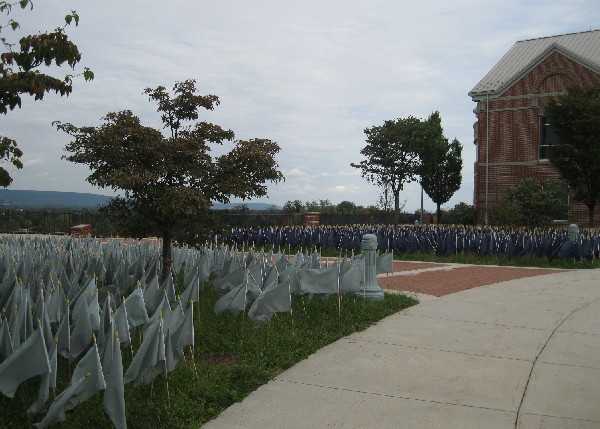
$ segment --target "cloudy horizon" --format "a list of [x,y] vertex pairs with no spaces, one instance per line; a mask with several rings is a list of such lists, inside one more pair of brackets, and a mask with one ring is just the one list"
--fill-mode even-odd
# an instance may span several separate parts
[[[24,169],[12,172],[14,181],[9,189],[51,190],[112,195],[110,190],[96,188],[84,182],[89,170],[61,159],[70,136],[52,129],[52,121],[70,122],[78,126],[100,125],[102,116],[111,111],[132,110],[145,125],[161,128],[159,115],[143,93],[144,88],[162,85],[170,89],[177,80],[195,79],[200,93],[218,95],[221,104],[213,111],[201,112],[200,118],[233,130],[237,139],[268,138],[279,143],[281,151],[277,159],[286,181],[269,187],[268,198],[251,200],[282,206],[288,200],[308,201],[329,199],[334,205],[346,199],[362,206],[376,205],[380,190],[368,183],[350,163],[361,162],[360,150],[365,146],[364,129],[382,124],[384,120],[413,116],[424,118],[439,110],[446,138],[457,138],[463,145],[463,182],[461,188],[444,207],[450,208],[460,201],[472,204],[475,147],[473,143],[474,104],[467,94],[517,41],[595,29],[600,21],[600,9],[592,0],[484,2],[472,0],[419,2],[411,3],[383,1],[314,1],[285,2],[270,0],[247,2],[132,1],[76,2],[34,0],[34,11],[18,11],[12,17],[21,23],[23,32],[48,31],[62,24],[64,16],[73,8],[80,16],[79,26],[66,28],[70,39],[77,44],[83,57],[77,72],[88,66],[96,75],[91,83],[77,77],[70,97],[47,94],[40,103],[25,95],[22,107],[0,117],[1,134],[15,139],[23,152]],[[420,186],[409,182],[400,195],[406,211],[414,211],[420,206]],[[57,77],[70,72],[53,67],[50,72]],[[426,197],[424,209],[435,210],[435,205]],[[12,33],[2,34],[12,41]]]

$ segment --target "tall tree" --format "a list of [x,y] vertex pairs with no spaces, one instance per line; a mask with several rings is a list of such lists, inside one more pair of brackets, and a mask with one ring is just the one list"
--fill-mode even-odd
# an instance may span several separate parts
[[400,213],[400,193],[405,183],[409,183],[415,179],[419,162],[419,146],[426,134],[421,120],[412,116],[393,120],[386,120],[383,125],[364,129],[367,144],[360,152],[366,159],[357,164],[351,162],[351,166],[360,169],[362,177],[380,187],[389,186],[394,197],[394,222],[398,225]]
[[562,177],[569,185],[572,193],[576,200],[583,202],[588,207],[588,223],[590,227],[594,226],[594,211],[600,197],[600,132],[600,82],[594,86],[586,88],[574,87],[568,89],[567,93],[550,100],[544,110],[550,124],[558,137],[559,143],[552,147],[549,158],[559,171]]
[[[72,82],[73,76],[69,74],[61,77],[56,77],[45,72],[50,70],[52,65],[60,66],[66,63],[73,70],[82,58],[77,46],[69,40],[65,31],[65,27],[73,23],[77,26],[79,21],[79,15],[73,11],[65,17],[65,25],[53,31],[23,36],[18,42],[12,42],[2,33],[6,30],[16,32],[20,27],[18,22],[9,18],[5,25],[0,25],[0,42],[5,50],[0,56],[0,113],[5,114],[16,107],[21,107],[22,95],[28,95],[33,96],[35,100],[42,100],[45,94],[53,91],[62,96],[72,93]],[[21,160],[22,152],[18,147],[16,141],[6,136],[0,136],[0,161],[6,161],[16,168],[20,170],[23,166]],[[6,13],[8,18],[14,6],[33,9],[33,2],[29,0],[21,0],[13,3],[0,0],[0,12]],[[0,186],[5,187],[9,186],[13,180],[6,168],[0,166]],[[93,80],[93,73],[86,67],[83,72],[85,80]]]
[[305,211],[310,212],[317,212],[320,210],[320,206],[318,201],[314,200],[310,201],[306,201],[304,204]]
[[88,165],[92,171],[86,180],[95,186],[111,188],[124,194],[111,201],[110,209],[132,223],[152,228],[163,240],[162,261],[162,278],[166,277],[171,268],[171,249],[174,233],[187,227],[208,211],[213,201],[227,203],[231,197],[246,198],[267,195],[266,181],[277,182],[283,179],[274,156],[281,150],[276,142],[266,139],[237,140],[232,150],[218,157],[210,156],[211,145],[234,139],[234,133],[217,125],[198,120],[200,107],[211,111],[219,102],[217,95],[198,95],[194,79],[175,83],[171,94],[162,86],[144,90],[151,102],[156,102],[168,135],[164,135],[158,130],[141,125],[140,120],[130,111],[106,114],[102,126],[78,128],[70,124],[57,123],[57,127],[71,135],[74,140],[64,148],[70,155],[64,157],[69,161]]
[[[421,160],[419,171],[423,188],[427,194],[436,205],[437,222],[440,223],[442,214],[441,205],[447,202],[460,187],[462,180],[462,144],[455,138],[451,143],[442,135],[440,139],[441,132],[436,134],[433,138],[428,140],[422,149],[420,154]],[[429,118],[429,121],[439,121],[439,126],[441,131],[441,121],[437,112]],[[431,129],[437,129],[436,125],[432,124]]]
[[320,199],[319,202],[319,209],[320,213],[334,213],[335,211],[335,207],[331,202],[329,199]]
[[476,221],[476,211],[473,205],[468,204],[463,202],[459,202],[461,203],[456,204],[453,208],[449,210],[449,217],[453,218],[453,223],[457,224],[468,225],[475,225]]
[[345,214],[355,213],[357,207],[356,206],[353,202],[345,200],[341,202],[337,205],[337,209],[338,213]]
[[282,209],[283,212],[287,214],[291,214],[302,213],[303,209],[303,204],[300,200],[296,200],[294,201],[287,201],[284,205]]

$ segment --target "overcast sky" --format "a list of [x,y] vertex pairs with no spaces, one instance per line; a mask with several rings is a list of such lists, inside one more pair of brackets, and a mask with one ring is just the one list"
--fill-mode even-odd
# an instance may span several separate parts
[[[111,195],[111,191],[93,187],[86,182],[87,168],[61,160],[70,137],[51,128],[54,120],[85,126],[99,125],[106,112],[129,109],[141,118],[143,124],[160,128],[159,116],[142,92],[144,88],[161,85],[171,88],[174,82],[194,78],[201,93],[218,95],[221,103],[214,111],[203,112],[200,118],[233,130],[237,139],[270,138],[281,146],[278,162],[286,181],[269,187],[268,198],[255,200],[280,205],[289,200],[329,200],[336,205],[345,199],[366,206],[376,204],[380,191],[366,181],[349,163],[361,161],[360,149],[365,145],[364,128],[382,124],[384,120],[413,116],[425,118],[438,109],[446,137],[463,142],[463,186],[444,207],[450,208],[460,201],[472,204],[475,147],[473,143],[474,103],[467,94],[516,41],[599,28],[600,10],[597,0],[504,0],[366,1],[346,0],[158,1],[154,0],[78,1],[34,0],[34,11],[16,11],[12,17],[21,23],[23,31],[36,32],[62,26],[64,16],[73,8],[80,16],[79,26],[66,29],[71,40],[78,45],[83,57],[77,72],[87,66],[95,72],[94,81],[75,80],[73,92],[68,98],[49,94],[40,103],[24,96],[22,109],[0,116],[0,134],[16,139],[24,154],[24,169],[14,171],[12,189],[71,191]],[[414,183],[406,185],[401,197],[407,211],[415,211],[420,205],[420,186]],[[69,71],[54,68],[51,73],[59,77]],[[425,209],[432,210],[436,207],[426,196]],[[7,29],[1,36],[13,38]]]

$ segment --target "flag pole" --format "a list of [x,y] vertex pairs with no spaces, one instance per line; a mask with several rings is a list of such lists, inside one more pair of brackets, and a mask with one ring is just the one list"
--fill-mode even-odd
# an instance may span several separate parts
[[68,348],[67,352],[68,356],[68,369],[69,379],[71,379],[71,345],[70,336],[71,334],[69,322],[70,314],[70,301],[67,297],[66,302],[67,306],[66,311],[66,316],[67,320],[66,320],[68,332]]
[[152,377],[151,386],[151,399],[153,396],[153,390],[154,378],[154,374],[155,368],[153,364],[152,368],[151,379]]
[[170,396],[168,380],[167,366],[167,362],[165,358],[164,364],[165,378],[167,394],[167,408],[170,408]]
[[[134,355],[133,351],[132,342],[133,342],[131,337],[130,332],[129,322],[126,316],[127,324],[129,326],[127,326],[129,338],[129,342],[130,350],[132,358],[133,360]],[[122,304],[120,305],[125,305],[125,298],[123,295],[122,300]],[[125,311],[127,317],[127,313],[126,308],[125,306]],[[134,336],[135,334],[135,327],[134,329]]]
[[243,322],[245,315],[246,304],[248,287],[248,279],[250,272],[250,271],[247,267],[246,272],[246,278],[244,290],[244,306],[242,310],[240,321],[240,332],[241,330],[240,346],[244,345],[243,344],[244,325]]
[[289,296],[290,308],[290,312],[292,327],[292,334],[295,338],[295,328],[293,314],[292,302],[291,291],[291,280],[289,274],[288,276],[288,288]]
[[[182,357],[184,362],[187,362],[187,360],[185,357],[185,347],[181,356]],[[192,305],[193,308],[194,303],[190,297],[188,300],[188,304],[186,305]],[[177,296],[177,302],[178,300],[180,305],[181,303],[181,296]],[[192,316],[192,328],[194,325],[194,319]],[[192,314],[193,312],[194,311],[192,307]],[[183,313],[183,310],[182,311]],[[193,317],[193,314],[192,315]]]
[[[58,348],[59,338],[60,337],[56,336],[54,338],[56,350],[57,355],[56,357],[57,359],[56,372],[58,372]],[[53,397],[56,397],[56,386],[53,386]]]
[[[170,396],[168,380],[168,371],[167,367],[166,350],[165,352],[164,369],[166,386],[167,394],[167,407],[170,408]],[[164,327],[163,322],[163,313],[161,309],[160,316],[160,322]],[[163,334],[163,346],[164,344],[164,332]],[[159,332],[163,331],[162,330],[161,328]]]
[[341,318],[341,303],[340,284],[340,265],[339,260],[338,258],[337,269],[337,285],[338,305],[338,320],[342,319]]
[[192,358],[192,363],[193,367],[194,377],[198,376],[197,375],[195,360],[195,353],[194,349],[195,345],[195,338],[194,331],[195,327],[194,322],[194,309],[193,304],[194,306],[194,302],[193,298],[191,303],[192,319],[192,337],[194,340],[192,345],[190,345],[191,354]]

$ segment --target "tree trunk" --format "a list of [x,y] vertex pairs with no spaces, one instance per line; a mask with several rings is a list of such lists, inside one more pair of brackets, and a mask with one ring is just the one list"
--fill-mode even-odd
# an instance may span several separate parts
[[437,215],[436,224],[438,224],[438,226],[441,222],[441,208],[439,203],[436,203],[437,206],[436,211],[436,217]]
[[400,191],[398,190],[399,191],[394,191],[394,225],[397,227],[399,225],[400,211],[400,203],[399,205],[400,197]]
[[172,262],[172,230],[169,228],[165,228],[163,232],[162,253],[162,269],[160,277],[160,281],[163,282],[171,272]]

